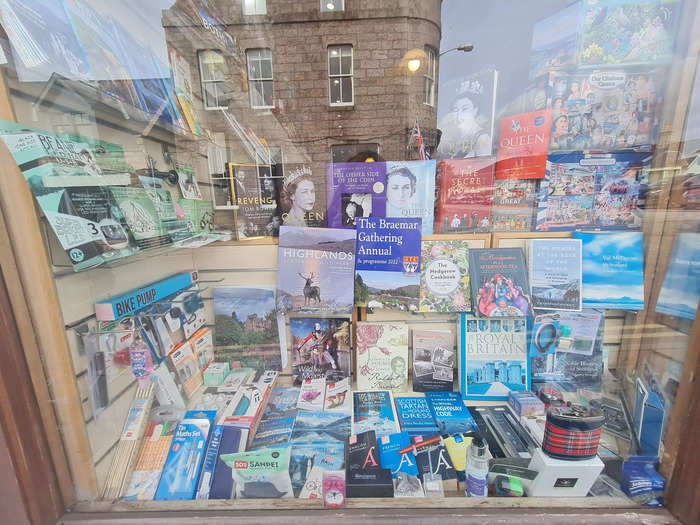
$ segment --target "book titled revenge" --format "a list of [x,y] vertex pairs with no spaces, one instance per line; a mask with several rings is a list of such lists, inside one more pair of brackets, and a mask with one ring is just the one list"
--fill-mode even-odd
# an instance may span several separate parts
[[356,306],[365,306],[375,308],[385,308],[414,311],[418,309],[420,287],[421,219],[410,218],[406,219],[392,218],[369,217],[358,219],[354,297]]

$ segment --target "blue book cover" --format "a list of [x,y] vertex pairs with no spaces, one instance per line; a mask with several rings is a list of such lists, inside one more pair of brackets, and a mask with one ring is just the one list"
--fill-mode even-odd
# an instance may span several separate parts
[[518,391],[528,390],[530,385],[530,370],[528,363],[527,319],[515,317],[504,317],[485,319],[461,314],[458,337],[460,341],[459,377],[460,391],[464,399],[474,399],[507,401],[509,392],[513,390]]
[[583,308],[639,310],[644,309],[644,285],[643,232],[596,233],[574,232],[573,237],[582,241],[583,267]]
[[394,401],[399,422],[402,431],[408,433],[410,437],[419,436],[430,436],[438,433],[438,429],[425,397],[395,397]]
[[295,417],[297,412],[296,406],[299,393],[299,388],[295,387],[275,387],[272,391],[266,407],[262,417],[262,421],[278,418]]
[[532,30],[532,40],[531,44],[529,78],[532,79],[544,73],[555,70],[575,67],[583,21],[583,11],[582,2],[577,2],[535,23]]
[[220,455],[235,453],[244,451],[248,436],[248,430],[229,426],[224,426],[223,429],[220,446],[209,494],[209,499],[230,499],[232,496],[233,486],[232,469],[225,462],[220,459]]
[[475,313],[480,317],[527,316],[531,314],[531,297],[523,250],[519,248],[495,248],[491,249],[469,249],[469,262],[470,284],[473,299],[472,303]]
[[377,438],[395,433],[399,431],[397,417],[394,411],[392,395],[390,391],[386,390],[380,390],[376,391],[357,391],[353,392],[353,401],[352,434],[359,434],[370,430],[374,430]]
[[354,296],[356,306],[418,311],[420,281],[421,233],[421,219],[410,219],[370,217],[358,219]]
[[437,423],[440,434],[454,434],[474,431],[478,431],[477,425],[465,405],[459,393],[455,392],[426,392],[426,399],[434,419]]
[[291,437],[295,421],[295,416],[276,418],[261,421],[256,432],[254,440],[249,450],[272,446],[279,447],[287,446]]
[[301,443],[311,443],[344,442],[350,434],[351,425],[350,416],[344,413],[338,412],[310,411],[300,411],[296,418],[292,435],[292,445],[296,446]]
[[698,301],[700,297],[700,233],[679,233],[674,242],[673,250],[656,306],[656,312],[692,320],[695,319]]
[[582,307],[581,299],[582,271],[581,239],[529,239],[528,244],[528,267],[530,275],[530,284],[532,292],[533,309],[580,311]]
[[408,452],[400,455],[399,451],[404,448],[411,445],[411,440],[407,432],[400,432],[393,434],[384,436],[378,440],[380,463],[382,468],[390,469],[392,474],[392,478],[396,478],[400,471],[412,476],[418,476],[418,470],[414,453]]

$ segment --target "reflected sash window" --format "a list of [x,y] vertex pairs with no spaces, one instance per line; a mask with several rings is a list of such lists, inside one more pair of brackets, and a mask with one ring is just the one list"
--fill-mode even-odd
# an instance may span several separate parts
[[203,100],[205,109],[224,109],[228,107],[225,85],[225,77],[227,73],[227,68],[224,56],[219,50],[200,50],[198,53]]
[[434,107],[435,95],[436,59],[436,54],[434,49],[428,46],[425,47],[426,61],[426,67],[424,75],[424,104]]
[[270,48],[261,48],[259,49],[248,49],[246,52],[248,81],[251,107],[257,109],[274,108],[273,89],[272,57]]
[[350,45],[338,45],[328,47],[329,96],[329,101],[331,106],[348,106],[354,104],[353,85],[353,47]]
[[266,4],[266,0],[244,0],[243,5],[243,15],[267,15]]
[[320,0],[320,12],[334,12],[338,11],[339,12],[344,11],[344,0]]

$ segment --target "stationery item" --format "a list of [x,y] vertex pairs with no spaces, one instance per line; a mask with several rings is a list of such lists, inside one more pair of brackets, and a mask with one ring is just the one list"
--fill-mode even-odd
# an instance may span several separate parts
[[475,434],[473,436],[471,432],[468,434],[456,434],[443,438],[443,442],[447,450],[453,465],[457,474],[457,479],[460,481],[466,481],[466,475],[465,473],[467,457],[469,446]]
[[[327,471],[336,471],[344,467],[345,455],[345,434],[342,441],[314,441],[306,442],[292,441],[290,449],[290,466],[289,470],[293,489],[297,497],[305,499],[320,499],[322,495],[323,474]],[[343,472],[343,479],[346,477]]]
[[508,408],[504,405],[492,405],[490,406],[470,406],[469,410],[477,424],[478,432],[486,441],[493,456],[500,458],[530,458],[534,449],[539,447],[538,443],[534,440]]
[[187,398],[191,398],[196,390],[202,385],[202,375],[197,363],[193,350],[189,342],[182,342],[170,353],[169,358],[176,372],[179,381],[183,388],[184,393]]
[[327,508],[339,508],[344,506],[345,502],[346,485],[345,484],[345,471],[324,471],[323,476],[323,494],[324,506]]
[[233,486],[232,469],[221,457],[225,455],[244,451],[249,437],[249,433],[248,429],[222,425],[222,429],[221,442],[219,446],[219,453],[212,478],[211,487],[209,493],[209,499],[232,499]]
[[213,338],[211,330],[208,328],[201,328],[195,332],[190,339],[190,343],[195,354],[199,368],[203,373],[214,360],[214,355]]
[[222,392],[235,393],[245,384],[253,380],[256,371],[251,368],[232,368],[224,380],[223,384],[217,388],[217,392]]
[[207,386],[222,386],[230,371],[228,362],[216,362],[207,366],[203,373],[203,383]]

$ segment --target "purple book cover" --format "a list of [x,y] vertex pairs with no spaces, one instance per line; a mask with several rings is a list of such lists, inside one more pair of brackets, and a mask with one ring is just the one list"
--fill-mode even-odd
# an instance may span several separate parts
[[376,163],[332,163],[327,165],[327,215],[329,228],[355,228],[357,217],[384,217],[386,212],[385,188],[386,182],[386,163],[374,162]]

